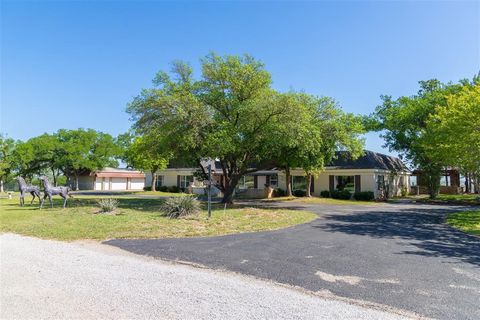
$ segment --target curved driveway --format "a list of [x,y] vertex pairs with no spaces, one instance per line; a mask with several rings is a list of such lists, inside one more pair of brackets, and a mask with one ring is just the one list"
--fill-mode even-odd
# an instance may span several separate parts
[[378,303],[418,313],[425,316],[446,319],[480,319],[480,239],[455,230],[443,224],[446,213],[462,209],[462,207],[413,204],[339,205],[309,205],[290,203],[273,203],[268,205],[310,210],[318,214],[319,218],[310,223],[276,231],[203,238],[134,240],[112,240],[105,243],[136,253],[165,259],[187,261],[218,269],[224,269],[301,287],[314,291],[322,291],[339,296]]

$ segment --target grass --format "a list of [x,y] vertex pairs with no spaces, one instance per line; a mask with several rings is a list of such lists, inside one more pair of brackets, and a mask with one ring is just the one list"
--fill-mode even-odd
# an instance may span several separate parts
[[[162,192],[160,191],[97,191],[97,193],[94,191],[79,191],[83,193],[80,197],[107,197],[124,196],[128,197],[129,195],[133,197],[139,195],[143,195],[163,197],[176,197],[186,195],[185,193]],[[75,197],[77,196],[75,191],[71,193]],[[90,195],[87,193],[91,192],[94,194]],[[102,195],[103,192],[106,195]]]
[[439,194],[435,200],[433,200],[429,199],[428,195],[412,196],[408,197],[419,201],[423,201],[430,202],[428,201],[439,202],[447,202],[463,204],[480,204],[480,201],[477,200],[480,195],[478,194]]
[[472,211],[468,211],[451,214],[447,217],[447,222],[448,224],[465,232],[475,235],[480,235],[480,210],[476,210]]
[[344,205],[346,204],[351,205],[374,205],[379,203],[372,201],[365,201],[347,200],[335,199],[331,198],[311,197],[293,197],[295,196],[290,197],[284,196],[286,197],[277,197],[269,199],[264,199],[261,201],[273,201],[271,202],[280,201],[288,201],[304,203],[319,204],[323,204]]
[[0,199],[0,232],[9,232],[49,239],[53,239],[70,241],[82,239],[104,240],[114,238],[160,238],[206,236],[212,236],[279,229],[311,221],[316,218],[315,214],[305,211],[274,209],[262,209],[247,207],[237,207],[227,208],[224,213],[223,207],[217,205],[213,207],[211,220],[206,220],[207,214],[203,211],[197,215],[179,219],[170,219],[161,215],[160,208],[162,201],[158,199],[118,198],[119,206],[114,214],[97,214],[100,210],[95,202],[99,199],[78,196],[69,200],[67,209],[61,209],[61,199],[56,199],[52,210],[49,206],[39,211],[37,202],[32,206],[19,207],[17,198],[11,200],[5,199]]

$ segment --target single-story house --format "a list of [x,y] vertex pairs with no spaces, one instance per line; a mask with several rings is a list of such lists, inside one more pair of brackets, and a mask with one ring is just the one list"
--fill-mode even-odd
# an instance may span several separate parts
[[[409,179],[411,173],[399,158],[394,157],[366,150],[361,157],[352,160],[348,152],[338,151],[333,161],[326,166],[324,171],[312,179],[311,189],[312,195],[319,196],[321,191],[327,190],[346,189],[352,192],[369,191],[373,192],[376,198],[382,198],[387,189],[390,195],[400,195],[402,188],[408,188],[410,184]],[[245,175],[238,185],[238,193],[247,192],[251,195],[261,196],[266,185],[276,188],[286,189],[286,176],[283,171],[273,168],[269,170],[261,170]],[[156,189],[162,186],[176,186],[184,190],[190,187],[197,188],[203,188],[203,182],[198,180],[194,175],[198,168],[170,166],[165,169],[156,173],[157,179]],[[293,169],[291,172],[292,190],[306,190],[306,173],[301,169]],[[212,161],[212,179],[216,182],[223,180],[223,173],[218,161]],[[146,186],[152,186],[152,174],[146,173]]]
[[126,191],[127,190],[143,190],[145,183],[145,174],[140,171],[121,168],[107,168],[90,172],[89,172],[79,176],[79,190],[97,190],[101,191],[120,190]]

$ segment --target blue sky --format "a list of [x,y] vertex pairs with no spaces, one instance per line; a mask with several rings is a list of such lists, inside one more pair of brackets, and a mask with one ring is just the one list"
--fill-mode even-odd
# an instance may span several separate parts
[[[1,1],[1,131],[16,139],[25,139],[61,128],[89,127],[116,135],[127,130],[131,124],[125,111],[126,104],[143,88],[151,87],[151,81],[158,70],[168,70],[170,61],[177,59],[189,61],[198,70],[198,59],[211,51],[221,54],[250,54],[263,61],[272,74],[275,88],[282,91],[293,89],[334,97],[347,112],[370,114],[379,103],[381,94],[410,95],[416,93],[418,80],[434,78],[447,82],[471,77],[480,70],[480,2],[358,2],[171,2],[105,1],[99,2],[65,1],[45,2]],[[381,147],[384,142],[374,133],[367,135],[367,149],[389,153]]]

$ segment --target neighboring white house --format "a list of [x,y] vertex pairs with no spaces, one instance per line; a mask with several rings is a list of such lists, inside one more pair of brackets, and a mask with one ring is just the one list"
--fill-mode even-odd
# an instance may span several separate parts
[[[402,189],[409,187],[410,172],[400,159],[371,151],[365,151],[363,156],[352,161],[348,152],[336,152],[336,159],[326,166],[324,171],[312,179],[311,189],[312,195],[319,196],[321,191],[327,190],[346,189],[353,192],[370,191],[374,193],[376,198],[380,198],[387,189],[391,195],[399,195]],[[276,188],[286,189],[286,176],[284,172],[274,168],[270,170],[261,170],[244,176],[238,186],[239,192],[246,191],[250,194],[263,195],[263,190],[266,185]],[[194,177],[197,168],[171,167],[156,173],[157,179],[157,189],[162,186],[176,186],[184,190],[191,186],[199,188],[203,188],[203,183]],[[306,176],[304,170],[294,168],[291,172],[293,190],[306,188]],[[213,180],[218,183],[224,177],[219,161],[211,161],[212,165]],[[152,174],[146,173],[146,186],[152,186]]]
[[133,190],[142,190],[145,186],[145,175],[142,171],[118,168],[105,168],[103,169],[94,171],[84,175],[79,176],[79,190],[88,190],[111,191],[116,190],[120,191]]

